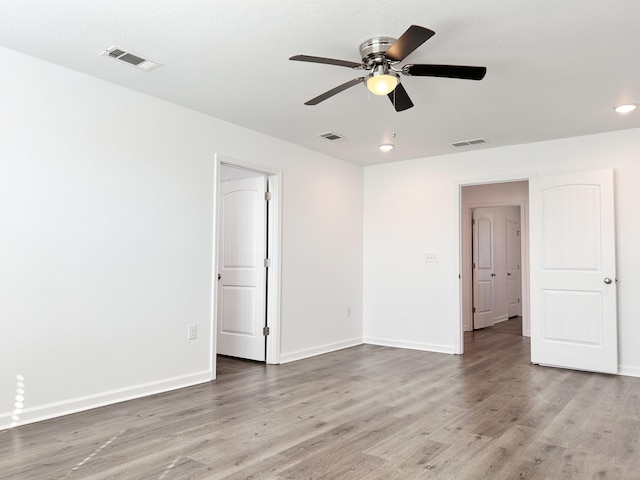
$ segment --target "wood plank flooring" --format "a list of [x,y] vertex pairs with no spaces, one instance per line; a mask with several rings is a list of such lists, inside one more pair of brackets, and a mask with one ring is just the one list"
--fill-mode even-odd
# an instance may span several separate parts
[[640,479],[640,378],[618,377],[534,366],[529,363],[529,340],[520,336],[520,321],[512,320],[465,336],[465,355],[456,356],[365,345],[281,366],[269,366],[227,358],[219,358],[218,381],[0,432],[0,479],[38,480],[77,479],[155,479],[159,480],[212,479],[342,479],[346,480],[433,479]]

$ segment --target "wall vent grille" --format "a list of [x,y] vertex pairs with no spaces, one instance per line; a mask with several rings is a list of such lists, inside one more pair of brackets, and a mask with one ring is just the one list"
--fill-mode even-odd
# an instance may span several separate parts
[[334,132],[323,132],[325,133],[318,134],[319,137],[326,139],[330,141],[336,141],[344,139],[345,137],[341,135]]
[[451,146],[456,147],[462,147],[480,144],[487,143],[487,140],[483,138],[478,138],[476,139],[475,139],[460,141],[450,143]]
[[115,46],[113,46],[100,53],[101,55],[110,57],[123,62],[140,69],[149,72],[163,65],[162,64],[139,55]]

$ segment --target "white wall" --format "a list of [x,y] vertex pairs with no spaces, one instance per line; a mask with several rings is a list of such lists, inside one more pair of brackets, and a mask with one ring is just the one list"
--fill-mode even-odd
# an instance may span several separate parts
[[517,182],[505,182],[463,186],[461,190],[461,201],[464,208],[483,205],[487,206],[492,205],[515,205],[528,200],[528,182],[523,181]]
[[[460,325],[460,308],[458,302],[459,276],[459,185],[499,179],[524,179],[530,176],[608,168],[615,169],[619,339],[619,360],[621,373],[640,375],[640,351],[637,347],[640,330],[634,298],[640,287],[640,257],[636,252],[640,239],[640,227],[637,221],[637,206],[640,202],[640,128],[617,132],[509,147],[490,149],[367,167],[365,171],[364,316],[365,341],[449,352],[455,351]],[[440,264],[424,264],[424,252],[440,253]]]
[[[0,47],[2,124],[0,137],[0,427],[12,424],[12,414],[19,414],[21,423],[211,379],[211,321],[213,229],[214,156],[218,153],[283,170],[281,354],[287,360],[362,342],[362,218],[363,174],[361,168],[24,55]],[[15,412],[16,375],[24,376],[24,409]],[[198,324],[198,340],[187,341],[187,325]],[[347,305],[352,306],[352,317],[346,318]]]
[[[363,168],[346,162],[332,161],[327,157],[317,155],[304,162],[293,157],[295,161],[288,162],[283,176],[284,226],[282,249],[283,271],[281,341],[281,363],[327,352],[336,348],[362,343],[362,322]],[[347,307],[351,307],[351,315],[347,317]]]

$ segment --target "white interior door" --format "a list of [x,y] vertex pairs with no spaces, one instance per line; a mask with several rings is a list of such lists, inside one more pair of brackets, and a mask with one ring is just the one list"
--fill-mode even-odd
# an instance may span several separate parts
[[519,224],[515,222],[506,220],[506,257],[507,291],[507,309],[509,318],[516,316],[521,315],[521,271],[520,267],[521,257],[520,228]]
[[603,170],[572,174],[534,178],[530,179],[531,297],[531,354],[533,363],[616,374],[618,369],[617,346],[617,333],[613,170]]
[[261,361],[265,361],[265,340],[263,333],[266,316],[266,269],[264,264],[266,256],[266,230],[265,179],[262,175],[258,177],[220,183],[218,274],[217,353],[232,356]]
[[494,312],[494,282],[495,278],[493,248],[493,213],[485,209],[475,209],[473,213],[473,325],[474,329],[484,328],[493,325],[495,317]]

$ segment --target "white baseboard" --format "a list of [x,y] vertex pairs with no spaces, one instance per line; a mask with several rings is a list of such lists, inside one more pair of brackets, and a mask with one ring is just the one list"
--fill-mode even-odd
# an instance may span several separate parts
[[455,347],[451,345],[436,345],[417,342],[401,341],[389,339],[366,337],[365,336],[364,343],[369,344],[384,346],[417,350],[439,353],[455,354]]
[[618,372],[619,375],[635,377],[640,377],[640,367],[635,367],[619,365]]
[[494,323],[500,323],[509,320],[509,319],[508,315],[501,315],[503,316],[495,317],[494,319]]
[[287,363],[312,357],[318,355],[329,353],[343,349],[363,344],[364,343],[362,338],[351,339],[343,341],[312,348],[286,353],[280,355],[280,364]]
[[138,398],[183,388],[207,382],[212,380],[212,371],[207,371],[172,378],[99,393],[34,407],[26,408],[21,412],[17,421],[12,418],[14,413],[0,413],[0,430],[36,422],[79,412]]

